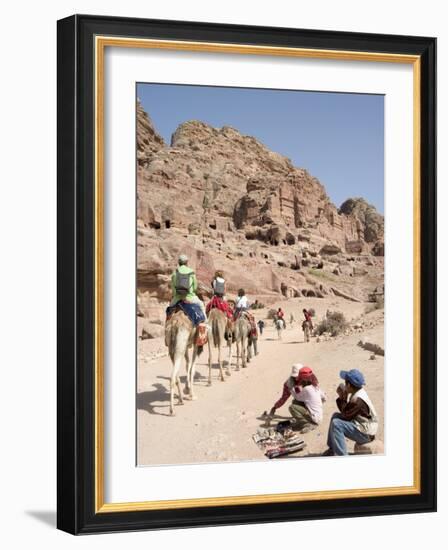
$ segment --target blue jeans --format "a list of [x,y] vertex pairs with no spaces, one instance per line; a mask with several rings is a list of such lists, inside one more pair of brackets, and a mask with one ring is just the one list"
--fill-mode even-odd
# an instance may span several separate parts
[[330,422],[328,434],[327,445],[333,451],[335,455],[348,455],[345,438],[352,440],[359,444],[364,444],[371,441],[371,437],[359,431],[353,422],[342,419],[340,413],[334,413]]

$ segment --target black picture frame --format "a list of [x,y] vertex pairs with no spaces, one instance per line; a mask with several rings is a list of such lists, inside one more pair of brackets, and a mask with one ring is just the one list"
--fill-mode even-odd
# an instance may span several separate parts
[[[58,382],[57,416],[58,420],[57,527],[72,534],[238,524],[424,512],[436,511],[436,42],[435,38],[217,24],[77,15],[58,21],[58,278]],[[420,60],[420,217],[421,221],[420,290],[420,359],[423,367],[420,372],[420,490],[418,494],[361,497],[321,500],[150,510],[98,512],[95,503],[96,479],[95,456],[95,236],[95,147],[94,40],[97,35],[163,40],[207,42],[357,52],[383,53],[418,56]]]

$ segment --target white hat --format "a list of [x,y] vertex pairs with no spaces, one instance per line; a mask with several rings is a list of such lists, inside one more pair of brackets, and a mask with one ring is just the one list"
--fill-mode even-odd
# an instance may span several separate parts
[[178,263],[182,265],[182,264],[186,264],[188,262],[188,258],[187,255],[183,254],[181,254],[178,259]]
[[300,369],[303,368],[303,364],[297,363],[292,366],[291,375],[289,376],[296,378],[299,374]]

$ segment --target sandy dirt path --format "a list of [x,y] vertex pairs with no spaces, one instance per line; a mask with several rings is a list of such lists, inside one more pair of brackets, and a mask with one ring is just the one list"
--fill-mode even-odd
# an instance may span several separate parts
[[[245,369],[234,371],[236,349],[233,354],[232,373],[223,383],[219,379],[219,370],[216,362],[212,370],[212,386],[207,386],[208,368],[208,351],[204,351],[197,363],[195,390],[197,401],[184,400],[184,405],[175,407],[176,416],[169,416],[169,383],[172,364],[167,356],[150,362],[142,362],[138,370],[137,393],[137,406],[138,436],[137,441],[138,465],[255,460],[267,460],[252,440],[252,435],[265,424],[261,416],[264,410],[268,410],[281,395],[283,383],[289,375],[292,363],[299,362],[311,366],[328,398],[324,406],[324,420],[318,428],[302,436],[308,447],[295,457],[322,453],[326,448],[326,436],[330,417],[335,410],[336,387],[340,383],[339,370],[357,368],[364,372],[367,382],[366,388],[380,415],[379,439],[383,439],[383,380],[384,358],[378,355],[373,361],[370,353],[357,345],[360,338],[383,346],[384,334],[383,323],[361,332],[317,343],[314,337],[310,343],[304,343],[299,321],[284,331],[279,341],[271,322],[267,321],[267,327],[259,340],[259,353]],[[365,304],[349,303],[332,299],[307,303],[307,307],[314,307],[318,318],[324,314],[327,308],[343,310],[348,319],[356,317],[364,311]],[[288,401],[277,413],[277,420],[289,418]],[[282,303],[288,321],[292,301]],[[299,303],[294,308],[294,316],[298,319]],[[184,371],[180,379],[184,386],[185,378]],[[264,316],[265,312],[257,312],[258,317]]]

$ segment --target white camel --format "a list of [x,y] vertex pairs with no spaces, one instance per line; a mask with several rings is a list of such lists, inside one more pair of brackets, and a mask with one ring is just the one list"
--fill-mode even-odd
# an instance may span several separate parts
[[277,318],[275,321],[275,327],[277,331],[278,339],[281,340],[282,338],[282,337],[281,333],[285,326],[283,319]]
[[226,374],[230,376],[231,353],[232,339],[232,332],[229,326],[228,319],[225,313],[217,308],[214,308],[210,310],[208,317],[208,323],[210,327],[210,334],[208,339],[209,361],[209,374],[208,385],[212,384],[211,372],[212,364],[212,339],[213,341],[213,347],[218,349],[218,361],[220,372],[220,377],[221,381],[225,381],[223,370],[223,362],[221,358],[221,349],[227,339],[228,355]]
[[250,362],[251,355],[250,346],[250,336],[252,328],[250,323],[245,314],[243,313],[234,323],[234,327],[233,331],[237,349],[236,370],[239,370],[239,366],[240,358],[242,361],[242,367],[246,368],[248,362]]
[[[196,328],[184,312],[178,309],[165,324],[165,342],[169,350],[169,355],[173,365],[170,383],[170,414],[174,416],[174,388],[177,384],[179,404],[183,404],[183,399],[179,376],[179,372],[182,361],[185,357],[187,374],[186,378],[185,393],[190,395],[191,400],[195,399],[193,383],[194,381],[196,357],[201,353],[202,349],[197,347],[194,343],[196,335]],[[191,359],[189,357],[189,348],[193,348]]]

